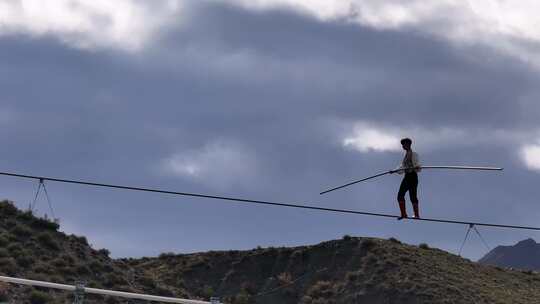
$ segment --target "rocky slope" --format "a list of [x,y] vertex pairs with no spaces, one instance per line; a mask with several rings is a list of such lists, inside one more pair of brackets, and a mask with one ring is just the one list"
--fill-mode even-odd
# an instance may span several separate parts
[[[130,267],[123,262],[111,259],[107,249],[95,250],[89,245],[85,237],[65,234],[58,231],[59,225],[46,219],[38,218],[29,213],[18,210],[11,202],[3,201],[0,205],[0,275],[68,284],[74,284],[78,281],[84,281],[90,287],[166,295],[173,295],[170,291],[155,284],[152,278],[137,270]],[[72,295],[64,293],[5,284],[0,284],[0,302],[8,300],[12,303],[69,303]],[[121,303],[115,299],[91,296],[85,303]]]
[[200,290],[200,296],[218,295],[228,303],[375,303],[537,303],[540,295],[540,275],[530,272],[511,271],[475,263],[446,252],[423,245],[419,247],[402,244],[395,239],[387,240],[345,237],[341,240],[322,243],[318,245],[293,248],[273,248],[244,251],[215,252],[189,255],[163,255],[159,258],[129,261],[132,267],[154,273],[158,282],[165,286],[180,286],[189,290]]

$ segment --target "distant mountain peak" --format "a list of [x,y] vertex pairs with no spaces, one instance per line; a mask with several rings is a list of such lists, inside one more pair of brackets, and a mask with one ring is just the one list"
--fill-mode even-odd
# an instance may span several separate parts
[[517,243],[515,246],[523,247],[524,246],[534,246],[538,245],[534,239],[530,238],[526,239]]
[[527,239],[523,240],[512,246],[499,246],[495,248],[478,261],[479,263],[492,265],[509,268],[513,268],[527,270],[540,270],[540,245],[532,237]]

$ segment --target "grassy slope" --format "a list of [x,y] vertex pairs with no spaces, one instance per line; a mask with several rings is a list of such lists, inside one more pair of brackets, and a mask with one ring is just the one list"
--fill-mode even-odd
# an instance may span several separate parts
[[[165,255],[159,258],[133,262],[135,267],[153,271],[163,285],[182,286],[191,290],[199,290],[201,295],[215,293],[222,296],[229,303],[447,303],[537,303],[540,295],[540,275],[528,272],[508,271],[493,267],[480,265],[440,250],[407,245],[394,241],[360,238],[346,238],[339,241],[326,242],[315,246],[293,248],[265,249],[241,252],[235,251],[173,256]],[[297,279],[301,278],[293,284],[268,294],[263,294]]]
[[[509,271],[494,267],[477,264],[440,250],[402,244],[398,241],[347,237],[338,241],[325,242],[317,245],[292,248],[271,248],[246,251],[227,251],[182,255],[164,254],[156,258],[111,260],[106,250],[93,250],[84,238],[57,232],[57,225],[20,211],[8,202],[0,202],[0,274],[70,284],[83,278],[92,287],[139,292],[168,296],[208,299],[212,295],[218,295],[227,303],[300,303],[304,304],[347,303],[537,303],[540,296],[540,275],[529,272]],[[67,303],[70,295],[48,291],[36,291],[31,288],[0,284],[0,302],[8,297],[17,303]],[[84,303],[123,303],[118,299],[89,297]]]
[[[95,250],[90,246],[85,238],[58,232],[58,225],[47,220],[34,217],[31,213],[19,211],[11,202],[3,201],[0,205],[0,274],[9,276],[67,284],[73,284],[80,280],[87,282],[87,286],[91,287],[163,295],[174,295],[169,291],[162,288],[143,272],[133,269],[121,261],[112,260],[107,249]],[[13,303],[69,303],[72,295],[64,293],[57,293],[50,290],[37,290],[33,288],[4,284],[0,284],[0,302],[9,298]],[[91,296],[84,303],[121,303],[113,298],[106,298]]]

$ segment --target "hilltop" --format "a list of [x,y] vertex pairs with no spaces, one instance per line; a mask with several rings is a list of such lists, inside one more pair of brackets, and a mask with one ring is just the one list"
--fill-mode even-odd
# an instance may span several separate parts
[[[537,303],[540,296],[540,275],[533,272],[514,271],[479,264],[438,249],[431,248],[426,245],[415,246],[404,244],[395,239],[388,240],[350,237],[309,246],[289,248],[261,248],[245,251],[219,251],[191,254],[163,253],[159,257],[135,259],[111,259],[106,249],[97,250],[91,247],[84,237],[66,234],[58,231],[58,224],[19,210],[11,202],[0,202],[0,274],[18,277],[70,284],[83,279],[92,287],[196,299],[207,299],[211,296],[219,296],[223,302],[230,304],[261,303],[305,304],[374,303]],[[71,295],[52,291],[0,284],[0,301],[9,300],[13,303],[65,303],[70,301]],[[120,299],[96,297],[88,297],[84,303],[124,303]]]
[[157,281],[161,284],[171,286],[181,286],[187,289],[201,291],[200,295],[219,295],[228,303],[300,303],[304,304],[343,303],[505,303],[537,303],[540,295],[540,275],[530,272],[511,271],[500,268],[478,264],[441,250],[430,248],[426,245],[414,246],[403,244],[396,240],[345,237],[341,240],[325,242],[317,245],[292,248],[272,248],[243,251],[214,252],[186,255],[163,255],[157,259],[131,260],[130,264],[134,267],[155,273]]

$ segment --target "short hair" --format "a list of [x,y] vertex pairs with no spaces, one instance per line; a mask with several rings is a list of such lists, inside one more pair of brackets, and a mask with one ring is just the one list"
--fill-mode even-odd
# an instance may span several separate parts
[[402,140],[400,141],[402,145],[410,145],[412,144],[412,140],[409,138],[402,138],[404,139],[400,139]]

